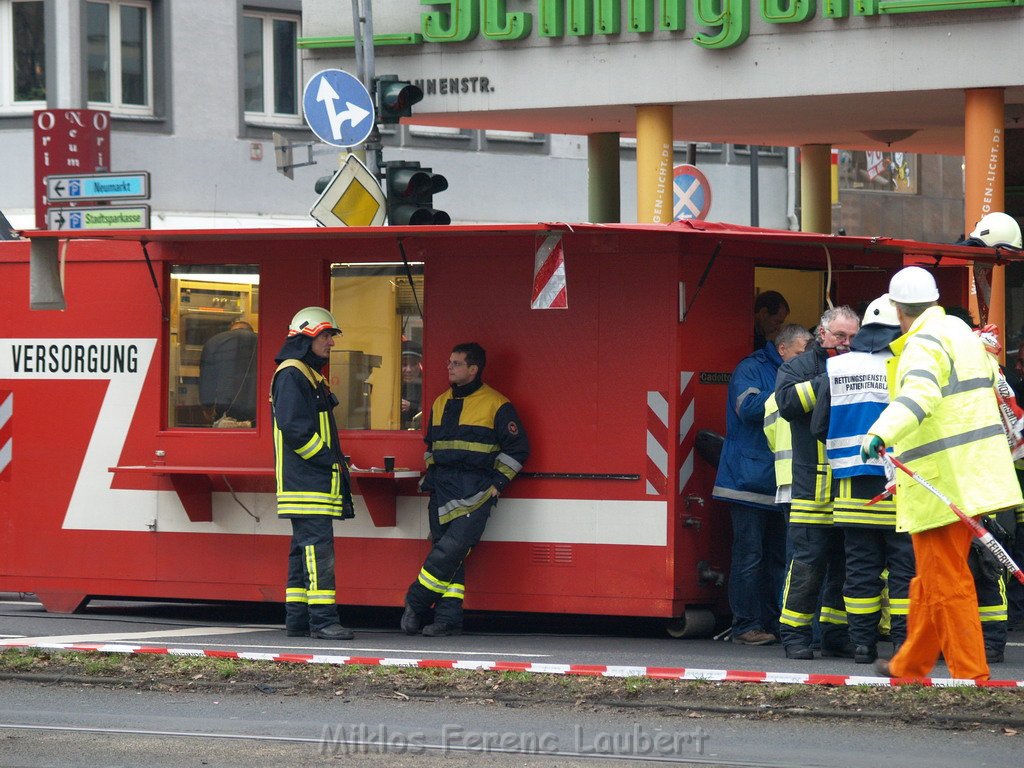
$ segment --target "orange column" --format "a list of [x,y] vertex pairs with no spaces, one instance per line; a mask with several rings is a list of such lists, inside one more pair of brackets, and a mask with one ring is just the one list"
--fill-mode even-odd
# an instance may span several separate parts
[[[1005,126],[1004,107],[1004,90],[1000,88],[965,90],[965,234],[973,230],[976,223],[986,214],[1004,211]],[[1005,340],[1005,276],[1003,267],[995,267],[992,276],[992,293],[987,322],[998,324]],[[970,310],[975,317],[979,317],[977,298],[973,284]]]

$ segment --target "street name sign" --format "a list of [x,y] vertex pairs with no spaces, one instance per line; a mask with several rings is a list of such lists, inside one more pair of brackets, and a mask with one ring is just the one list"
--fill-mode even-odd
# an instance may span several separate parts
[[145,204],[133,206],[90,206],[49,208],[47,212],[47,229],[69,231],[125,229],[150,229],[150,207]]
[[386,216],[386,198],[374,176],[356,156],[349,154],[347,160],[334,176],[310,211],[310,215],[323,226],[382,226]]
[[359,145],[368,138],[375,124],[375,108],[368,91],[356,77],[342,70],[328,69],[314,74],[304,87],[303,98],[304,115],[307,125],[322,141],[336,146],[347,147]]
[[148,199],[150,195],[150,175],[148,171],[133,171],[129,172],[56,175],[46,176],[46,198],[49,203],[57,203],[117,200],[135,200]]

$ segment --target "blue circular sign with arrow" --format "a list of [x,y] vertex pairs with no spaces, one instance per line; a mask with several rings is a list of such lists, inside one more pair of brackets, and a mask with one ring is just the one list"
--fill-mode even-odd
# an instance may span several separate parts
[[316,73],[306,84],[303,95],[303,105],[306,122],[312,131],[324,142],[341,147],[349,147],[361,144],[369,137],[375,123],[375,108],[369,93],[357,78],[343,70],[327,69]]

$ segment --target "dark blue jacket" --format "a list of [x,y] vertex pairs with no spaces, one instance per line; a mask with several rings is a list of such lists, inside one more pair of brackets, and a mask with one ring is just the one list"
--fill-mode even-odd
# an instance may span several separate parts
[[745,358],[733,372],[728,389],[727,430],[713,494],[714,499],[774,510],[776,490],[773,455],[763,430],[765,402],[775,390],[776,375],[782,361],[773,343],[769,342],[764,347]]

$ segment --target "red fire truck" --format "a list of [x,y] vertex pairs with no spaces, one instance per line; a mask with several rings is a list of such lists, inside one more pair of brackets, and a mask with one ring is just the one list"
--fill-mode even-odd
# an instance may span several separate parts
[[[97,596],[283,602],[289,526],[276,518],[267,390],[291,315],[308,304],[329,307],[344,330],[329,363],[342,445],[354,468],[357,518],[336,525],[339,602],[398,607],[427,550],[426,498],[416,491],[424,450],[418,415],[447,384],[444,363],[453,344],[474,340],[488,349],[487,381],[512,399],[530,436],[532,452],[524,471],[503,496],[468,567],[467,609],[663,617],[674,634],[706,632],[727,609],[724,582],[729,560],[729,517],[709,497],[716,469],[694,449],[700,430],[723,432],[729,373],[753,346],[752,305],[756,290],[779,288],[795,309],[790,319],[813,326],[826,300],[855,307],[885,292],[890,274],[908,262],[934,267],[946,304],[967,304],[969,258],[993,259],[992,251],[878,238],[834,237],[694,222],[671,225],[533,225],[88,233],[38,232],[0,247],[0,591],[34,592],[49,611],[70,612]],[[239,376],[256,407],[248,419],[204,394],[204,347],[241,320],[257,333],[256,350]],[[48,270],[62,277],[64,311],[41,311],[30,308]]]

